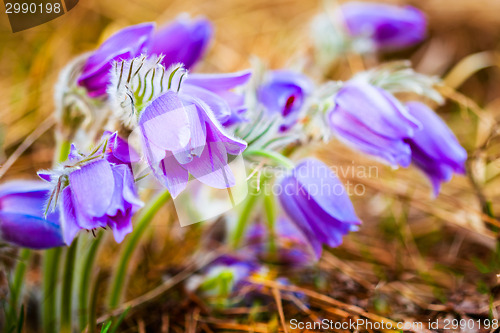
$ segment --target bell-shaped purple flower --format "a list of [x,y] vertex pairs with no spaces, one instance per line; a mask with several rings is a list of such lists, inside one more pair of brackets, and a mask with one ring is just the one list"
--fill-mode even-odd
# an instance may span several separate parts
[[234,186],[235,182],[234,176],[229,166],[228,155],[239,155],[246,147],[246,143],[230,136],[217,120],[210,107],[202,99],[202,95],[179,93],[168,91],[152,101],[140,115],[139,122],[144,151],[149,165],[155,175],[169,190],[172,196],[176,197],[186,186],[190,175],[208,186],[220,189],[228,188]]
[[80,76],[77,81],[78,84],[86,88],[89,96],[94,97],[103,96],[106,92],[106,88],[110,80],[110,71],[114,61],[131,59],[138,56],[143,53],[152,35],[155,26],[154,23],[145,23],[125,28],[116,33],[106,40],[97,50],[93,52],[84,65]]
[[323,244],[333,248],[342,244],[342,237],[351,231],[356,230],[356,226],[361,223],[356,214],[344,187],[335,174],[323,163],[315,159],[306,159],[299,164],[286,176],[280,181],[281,189],[279,195],[279,199],[284,210],[308,240],[317,258],[321,255]]
[[417,44],[426,38],[426,19],[423,13],[419,10],[411,6],[407,6],[401,7],[387,4],[358,2],[349,2],[340,6],[340,15],[344,22],[349,33],[356,37],[360,37],[369,38],[378,50],[386,50],[390,51],[405,48]]
[[41,181],[29,181],[20,180],[16,181],[11,181],[0,185],[0,242],[6,242],[16,246],[37,249],[44,249],[61,246],[65,245],[63,241],[62,234],[59,222],[59,212],[56,211],[44,217],[44,210],[46,201],[50,194],[51,185]]
[[81,229],[90,230],[109,227],[113,232],[116,241],[120,243],[128,233],[132,231],[131,217],[143,205],[138,196],[130,164],[135,153],[122,138],[113,133],[103,135],[103,141],[90,156],[81,155],[72,144],[68,160],[62,169],[49,172],[42,171],[38,173],[41,178],[52,183],[54,187],[48,203],[48,208],[54,201],[61,212],[61,227],[64,242],[69,245]]
[[280,129],[283,131],[287,130],[297,122],[300,110],[304,104],[305,100],[312,90],[313,86],[312,82],[304,75],[300,73],[286,70],[271,71],[266,81],[258,88],[257,95],[259,102],[265,106],[269,113],[282,115],[283,121]]
[[213,28],[211,23],[204,18],[198,18],[193,20],[185,16],[181,16],[171,23],[159,29],[152,37],[148,50],[148,54],[153,55],[164,55],[162,63],[166,67],[176,63],[183,63],[185,67],[189,69],[199,61],[205,53],[208,45],[213,35]]
[[411,115],[420,121],[423,127],[422,131],[417,131],[413,137],[407,140],[412,150],[412,163],[424,172],[427,176],[432,184],[435,197],[439,194],[441,183],[451,180],[453,173],[465,174],[465,162],[467,158],[467,151],[462,147],[453,133],[439,116],[432,110],[424,104],[419,102],[408,102],[406,105]]
[[353,81],[348,83],[337,92],[334,101],[334,106],[328,115],[330,126],[337,138],[349,145],[367,154],[381,158],[393,166],[400,165],[406,168],[411,162],[411,150],[409,145],[405,140],[412,137],[416,131],[420,129],[420,123],[408,113],[406,109],[394,96],[382,89],[363,82]]
[[66,244],[70,244],[76,235],[81,229],[92,230],[100,227],[103,228],[110,227],[113,232],[116,241],[120,243],[128,233],[132,231],[131,217],[142,206],[135,189],[132,173],[126,165],[114,165],[102,159],[84,165],[68,174],[69,184],[62,190],[60,207],[62,218],[63,237]]
[[182,93],[189,95],[196,95],[201,99],[210,107],[218,121],[225,126],[229,126],[240,122],[245,121],[244,115],[246,108],[244,95],[233,91],[233,89],[243,85],[247,83],[252,75],[250,70],[240,71],[240,72],[224,74],[190,74],[182,86]]

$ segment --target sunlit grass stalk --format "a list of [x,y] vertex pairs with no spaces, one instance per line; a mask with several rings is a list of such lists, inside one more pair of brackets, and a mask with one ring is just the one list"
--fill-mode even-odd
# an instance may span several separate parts
[[[43,266],[42,264],[43,273],[42,290],[43,288],[42,303],[42,322],[44,333],[54,333],[58,332],[57,308],[58,282],[60,259],[62,252],[62,248],[55,248],[53,249],[46,250],[43,256]],[[70,149],[70,141],[61,140],[58,144],[54,157],[54,164],[56,164],[66,160]]]
[[66,252],[62,284],[61,303],[61,332],[72,332],[72,309],[73,283],[76,257],[78,245],[78,238],[76,238]]
[[90,247],[88,249],[82,259],[82,267],[79,285],[78,288],[79,297],[78,298],[78,310],[79,330],[83,332],[88,323],[89,302],[90,284],[92,277],[92,273],[96,256],[101,242],[103,237],[102,231],[101,233],[100,231],[95,240],[91,241]]
[[275,231],[276,219],[276,202],[273,194],[265,194],[264,199],[264,205],[266,216],[267,225],[268,231],[268,250],[273,259],[277,254],[276,235]]
[[110,292],[108,298],[108,305],[110,308],[114,308],[118,306],[121,299],[126,278],[129,262],[138,244],[141,237],[158,211],[170,198],[170,193],[167,191],[163,191],[150,201],[146,205],[142,210],[142,212],[134,225],[134,231],[132,232],[123,246],[122,252],[112,278],[110,286]]

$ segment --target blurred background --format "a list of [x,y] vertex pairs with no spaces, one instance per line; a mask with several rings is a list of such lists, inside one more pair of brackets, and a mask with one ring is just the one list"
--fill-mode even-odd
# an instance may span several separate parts
[[[442,92],[450,99],[437,110],[450,126],[469,153],[469,176],[456,178],[444,186],[442,194],[434,201],[424,176],[413,169],[394,171],[350,150],[336,142],[317,147],[316,154],[332,165],[376,165],[378,172],[376,177],[361,178],[344,175],[343,180],[363,184],[366,189],[365,195],[352,197],[356,210],[364,223],[360,231],[349,236],[341,247],[325,253],[316,271],[304,276],[298,283],[313,283],[307,279],[313,275],[318,291],[378,315],[425,321],[430,318],[499,318],[500,301],[500,248],[497,244],[500,225],[494,214],[500,214],[500,149],[497,126],[500,110],[500,0],[416,0],[383,2],[414,5],[426,13],[429,20],[429,37],[423,44],[401,53],[386,55],[383,60],[410,59],[418,72],[444,77],[449,89]],[[184,12],[206,16],[215,25],[215,37],[206,57],[194,70],[201,72],[230,72],[250,67],[252,57],[258,57],[272,68],[282,68],[309,58],[304,67],[313,66],[309,38],[310,19],[316,14],[336,5],[334,1],[274,0],[180,0],[176,1],[140,0],[80,0],[79,4],[68,13],[46,24],[13,34],[6,15],[0,13],[0,163],[4,164],[17,149],[26,147],[6,173],[2,171],[3,181],[13,178],[35,178],[36,169],[50,168],[54,143],[52,135],[53,87],[59,72],[74,56],[96,48],[101,41],[120,28],[146,21],[155,21],[159,26]],[[167,277],[179,271],[195,253],[203,230],[201,226],[180,228],[170,210],[166,208],[154,224],[135,259],[126,298],[132,299],[155,287]],[[148,304],[128,317],[124,324],[130,332],[146,327],[158,332],[167,318],[173,322],[172,331],[185,331],[194,313],[202,313],[211,330],[247,330],[247,326],[226,326],[234,321],[247,323],[265,321],[247,311],[223,313],[217,317],[204,308],[196,297],[183,290],[175,290],[160,304]],[[353,314],[347,308],[319,306],[313,303],[311,311],[329,318],[345,318]],[[101,253],[98,260],[105,277],[118,248],[112,242]],[[39,283],[39,270],[36,259],[28,278],[34,286]],[[322,76],[337,78],[347,71],[341,66]],[[265,331],[271,327],[268,320],[253,327],[254,331]],[[285,311],[290,318],[301,310],[287,307]]]

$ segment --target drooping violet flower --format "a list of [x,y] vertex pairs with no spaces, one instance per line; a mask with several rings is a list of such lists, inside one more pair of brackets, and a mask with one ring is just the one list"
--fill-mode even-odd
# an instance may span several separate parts
[[161,28],[152,36],[148,49],[148,54],[153,55],[164,55],[162,63],[166,68],[176,63],[182,63],[188,69],[197,63],[205,53],[209,43],[213,35],[213,28],[211,23],[205,18],[200,18],[192,19],[187,16],[182,15],[170,23]]
[[234,186],[235,182],[234,176],[228,164],[228,155],[239,155],[246,147],[246,143],[229,135],[219,122],[209,106],[205,101],[205,95],[199,91],[180,88],[180,92],[168,91],[153,100],[141,113],[138,122],[147,161],[157,178],[167,187],[174,198],[186,187],[190,175],[207,185],[214,188],[223,189]]
[[283,208],[289,217],[306,237],[317,258],[321,255],[323,244],[333,248],[342,244],[342,237],[351,231],[356,230],[356,226],[361,223],[356,214],[344,187],[334,173],[323,163],[315,159],[306,159],[300,163],[286,176],[280,182],[281,188],[279,199]]
[[410,114],[421,122],[423,127],[421,131],[417,131],[412,138],[406,140],[411,147],[412,155],[412,163],[424,172],[427,176],[432,184],[435,197],[439,194],[441,183],[451,180],[453,173],[465,174],[465,162],[467,158],[467,151],[462,147],[453,133],[439,116],[425,104],[418,102],[408,102],[406,105]]
[[119,31],[106,40],[97,50],[92,53],[83,66],[81,75],[77,80],[78,84],[86,88],[89,96],[94,97],[103,96],[106,92],[106,88],[110,80],[110,71],[114,61],[131,59],[140,55],[144,52],[153,32],[155,26],[154,23],[144,23],[125,28]]
[[390,51],[402,49],[417,44],[426,38],[426,27],[427,23],[424,14],[419,10],[411,6],[401,7],[387,4],[358,2],[349,2],[342,5],[339,9],[339,16],[344,21],[349,34],[356,37],[365,38],[372,42],[377,50],[384,51]]
[[59,220],[59,212],[57,211],[51,213],[44,217],[44,210],[46,201],[50,193],[51,186],[45,182],[39,181],[30,181],[19,180],[8,182],[0,185],[0,242],[5,242],[17,246],[35,249],[45,249],[64,245]]
[[245,98],[243,94],[233,91],[233,89],[242,86],[248,82],[251,76],[251,70],[240,71],[240,72],[224,74],[190,74],[182,87],[182,92],[188,94],[194,94],[199,96],[212,110],[218,121],[224,126],[228,126],[245,121],[244,114],[246,110]]
[[[108,146],[109,141],[105,140],[88,156],[79,153],[73,145],[67,163],[60,168],[49,172],[38,172],[41,178],[55,185],[48,203],[48,209],[54,201],[61,213],[61,225],[64,242],[69,245],[81,229],[93,230],[99,227],[103,228],[110,227],[113,232],[116,241],[120,243],[128,233],[132,231],[131,217],[142,205],[137,194],[132,173],[127,161],[120,161],[113,153],[113,139]],[[116,162],[110,162],[107,157]]]
[[304,75],[300,73],[286,70],[278,70],[276,71],[271,71],[266,81],[258,88],[257,95],[259,102],[265,106],[269,113],[281,115],[283,120],[281,125],[280,130],[285,131],[297,122],[301,109],[304,104],[305,100],[312,91],[313,85],[311,81]]
[[106,94],[106,90],[111,80],[110,71],[114,62],[128,60],[142,55],[155,57],[161,56],[162,63],[166,67],[176,63],[183,63],[185,67],[190,68],[202,57],[212,36],[212,26],[206,19],[200,18],[192,21],[185,17],[180,17],[175,21],[154,33],[155,23],[145,23],[132,26],[120,30],[105,41],[97,50],[93,52],[84,64],[81,75],[77,80],[78,84],[86,88],[90,97],[99,97]]
[[[245,237],[247,246],[243,250],[252,252],[252,255],[262,260],[269,260],[275,263],[292,266],[306,266],[318,260],[312,251],[308,240],[296,225],[286,216],[281,216],[277,219],[273,234],[271,234],[266,226],[261,223],[254,224]],[[271,242],[270,237],[273,237],[277,250],[275,255],[269,251]]]
[[334,106],[328,115],[330,127],[338,139],[351,146],[367,154],[380,158],[395,167],[399,165],[406,167],[411,163],[411,150],[409,145],[405,140],[414,136],[415,132],[420,129],[420,124],[393,95],[382,89],[360,81],[351,81],[339,90],[334,99]]

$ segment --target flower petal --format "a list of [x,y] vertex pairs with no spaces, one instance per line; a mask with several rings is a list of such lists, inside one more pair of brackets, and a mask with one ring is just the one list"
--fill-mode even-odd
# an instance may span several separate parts
[[139,124],[143,137],[161,149],[174,151],[179,150],[187,145],[190,139],[190,131],[188,115],[176,92],[169,91],[164,94],[156,98],[142,113],[139,120]]
[[71,172],[69,176],[70,186],[75,198],[74,204],[78,206],[78,210],[84,212],[87,216],[100,217],[104,215],[110,205],[115,186],[113,173],[109,162],[103,160],[99,160],[85,165],[79,169]]

